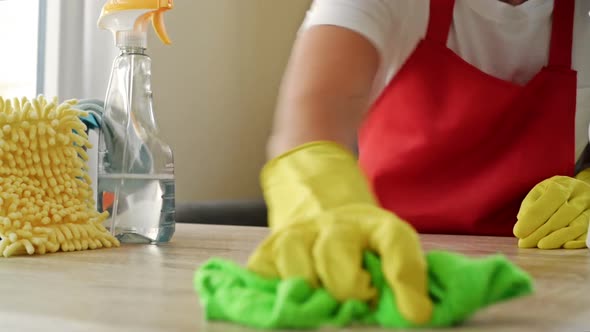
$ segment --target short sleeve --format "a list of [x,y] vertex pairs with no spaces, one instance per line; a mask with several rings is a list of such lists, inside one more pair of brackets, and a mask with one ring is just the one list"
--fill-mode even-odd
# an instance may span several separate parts
[[402,30],[402,17],[410,0],[315,0],[308,11],[301,27],[300,32],[304,31],[312,26],[323,25],[331,25],[346,28],[356,32],[363,36],[371,42],[381,55],[386,54],[388,47]]

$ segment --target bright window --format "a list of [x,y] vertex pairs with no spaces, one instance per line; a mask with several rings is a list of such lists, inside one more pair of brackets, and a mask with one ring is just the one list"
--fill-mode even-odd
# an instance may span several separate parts
[[5,98],[20,97],[34,97],[37,93],[38,52],[39,0],[5,0],[0,2],[0,43],[1,47],[0,60],[0,96]]

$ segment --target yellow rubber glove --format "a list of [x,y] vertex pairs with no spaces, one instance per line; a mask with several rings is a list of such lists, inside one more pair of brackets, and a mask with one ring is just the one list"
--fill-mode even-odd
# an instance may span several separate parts
[[314,142],[299,147],[270,161],[264,168],[261,175],[263,191],[268,208],[270,234],[250,257],[248,264],[249,269],[264,276],[285,278],[302,277],[314,285],[323,285],[338,300],[354,299],[367,301],[376,299],[376,290],[370,285],[370,276],[362,267],[363,252],[370,249],[381,256],[384,273],[396,296],[401,313],[409,320],[416,323],[426,322],[431,318],[432,304],[427,292],[427,267],[417,234],[411,226],[391,213],[379,207],[353,155],[342,147],[330,142]]
[[587,182],[590,178],[590,171],[585,170],[574,178],[563,176],[556,176],[543,181],[533,188],[523,201],[517,218],[518,220],[514,227],[514,235],[519,239],[518,246],[522,248],[559,249],[557,248],[573,249],[586,248],[586,240],[590,217],[590,186]]

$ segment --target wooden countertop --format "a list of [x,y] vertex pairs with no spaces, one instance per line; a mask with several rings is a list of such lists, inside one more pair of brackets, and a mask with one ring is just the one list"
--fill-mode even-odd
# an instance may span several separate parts
[[[162,246],[142,245],[131,245],[113,249],[0,259],[0,331],[26,332],[31,331],[101,331],[193,331],[214,332],[255,331],[241,326],[203,322],[198,299],[192,287],[192,280],[195,269],[211,256],[223,257],[244,263],[250,253],[267,232],[265,228],[179,224],[173,242]],[[590,249],[546,251],[516,248],[516,239],[508,238],[423,235],[423,244],[426,249],[446,249],[478,256],[501,252],[535,277],[536,293],[532,296],[500,304],[481,311],[459,330],[496,331],[590,331]],[[348,329],[355,331],[382,331],[372,327]]]

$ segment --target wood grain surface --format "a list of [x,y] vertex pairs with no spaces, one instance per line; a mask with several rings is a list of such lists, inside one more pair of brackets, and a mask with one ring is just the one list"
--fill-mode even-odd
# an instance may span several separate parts
[[[26,332],[31,331],[192,331],[215,332],[246,332],[254,330],[230,324],[207,322],[203,320],[197,296],[192,287],[193,274],[201,263],[213,256],[231,259],[243,264],[257,244],[267,233],[266,228],[179,224],[172,242],[161,246],[145,245],[126,245],[121,248],[80,252],[0,259],[0,331]],[[590,331],[590,249],[545,251],[533,249],[518,249],[514,238],[422,235],[425,249],[447,249],[475,256],[502,253],[534,276],[536,291],[534,295],[500,304],[484,309],[462,326],[452,329],[464,331]],[[383,331],[378,328],[357,327],[345,331]]]

